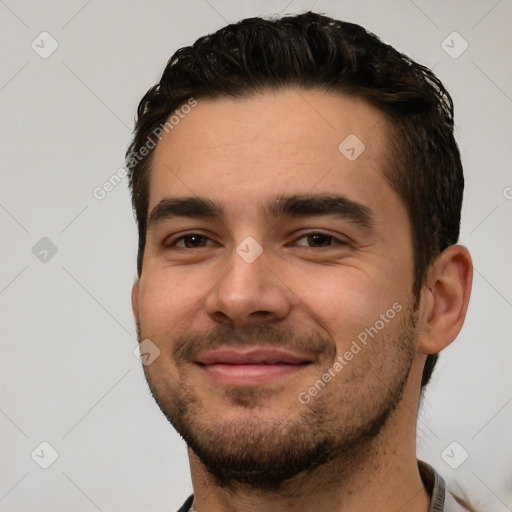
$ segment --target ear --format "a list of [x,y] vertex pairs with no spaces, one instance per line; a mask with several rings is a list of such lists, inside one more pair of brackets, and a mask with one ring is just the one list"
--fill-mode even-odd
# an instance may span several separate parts
[[139,312],[138,300],[139,294],[139,282],[138,277],[134,282],[131,293],[131,301],[132,309],[135,320],[135,322],[138,322]]
[[429,270],[421,299],[421,326],[418,344],[418,350],[425,354],[435,354],[440,352],[456,338],[462,327],[467,311],[471,290],[473,275],[473,266],[470,254],[466,247],[459,245],[453,245],[444,250],[437,258]]

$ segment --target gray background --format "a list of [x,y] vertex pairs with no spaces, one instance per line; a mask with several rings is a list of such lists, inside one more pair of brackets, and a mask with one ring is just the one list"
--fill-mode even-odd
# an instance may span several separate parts
[[[0,226],[2,235],[0,277],[1,344],[0,399],[0,511],[57,510],[92,511],[174,511],[192,491],[185,446],[153,402],[134,352],[136,341],[129,297],[135,273],[136,232],[125,179],[100,201],[91,193],[121,167],[139,99],[158,79],[171,53],[202,35],[245,17],[312,10],[361,24],[423,64],[433,68],[454,96],[458,137],[467,178],[461,240],[472,251],[475,267],[473,293],[466,323],[457,341],[442,354],[419,421],[418,455],[435,466],[450,483],[460,482],[482,511],[512,511],[511,431],[512,407],[511,349],[512,287],[510,222],[512,208],[511,141],[512,129],[511,38],[512,4],[511,0],[453,1],[259,1],[193,0],[185,2],[143,1],[30,1],[0,0],[0,63],[1,155]],[[47,31],[59,46],[46,60],[30,46],[34,40],[39,52],[49,51],[52,43],[42,32]],[[52,462],[52,449],[40,442],[47,441],[59,456],[46,470],[39,466]],[[470,46],[456,59],[465,42],[453,33],[457,31]]]

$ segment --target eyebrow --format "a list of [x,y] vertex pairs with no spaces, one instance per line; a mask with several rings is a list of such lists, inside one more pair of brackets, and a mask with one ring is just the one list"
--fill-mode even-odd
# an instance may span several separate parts
[[[347,198],[346,196],[334,194],[298,194],[294,195],[276,195],[262,207],[263,214],[268,218],[275,219],[282,217],[290,217],[329,216],[339,219],[346,219],[369,230],[374,227],[374,217],[371,209],[367,206]],[[199,196],[164,198],[153,208],[149,217],[147,226],[148,230],[163,222],[172,218],[205,218],[217,220],[224,220],[226,216],[223,206],[218,202]]]

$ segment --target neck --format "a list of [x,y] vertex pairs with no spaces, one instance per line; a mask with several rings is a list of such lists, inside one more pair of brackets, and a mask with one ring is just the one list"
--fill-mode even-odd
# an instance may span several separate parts
[[189,449],[190,466],[197,512],[223,512],[230,511],[261,512],[269,510],[269,503],[272,504],[272,512],[287,512],[299,510],[328,510],[332,512],[366,512],[373,509],[383,512],[395,512],[402,509],[411,512],[428,512],[430,497],[424,487],[418,469],[416,455],[416,439],[415,414],[417,407],[404,400],[379,435],[350,455],[345,454],[309,472],[298,475],[284,483],[278,491],[270,492],[252,488],[244,484],[235,484],[228,489],[219,487],[195,454]]

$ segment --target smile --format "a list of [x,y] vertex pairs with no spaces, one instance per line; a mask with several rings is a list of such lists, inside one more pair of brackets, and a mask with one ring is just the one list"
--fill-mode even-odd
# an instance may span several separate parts
[[252,385],[264,383],[295,374],[313,362],[309,356],[275,349],[254,349],[244,352],[231,349],[222,349],[201,354],[195,361],[203,371],[215,380],[230,385]]

